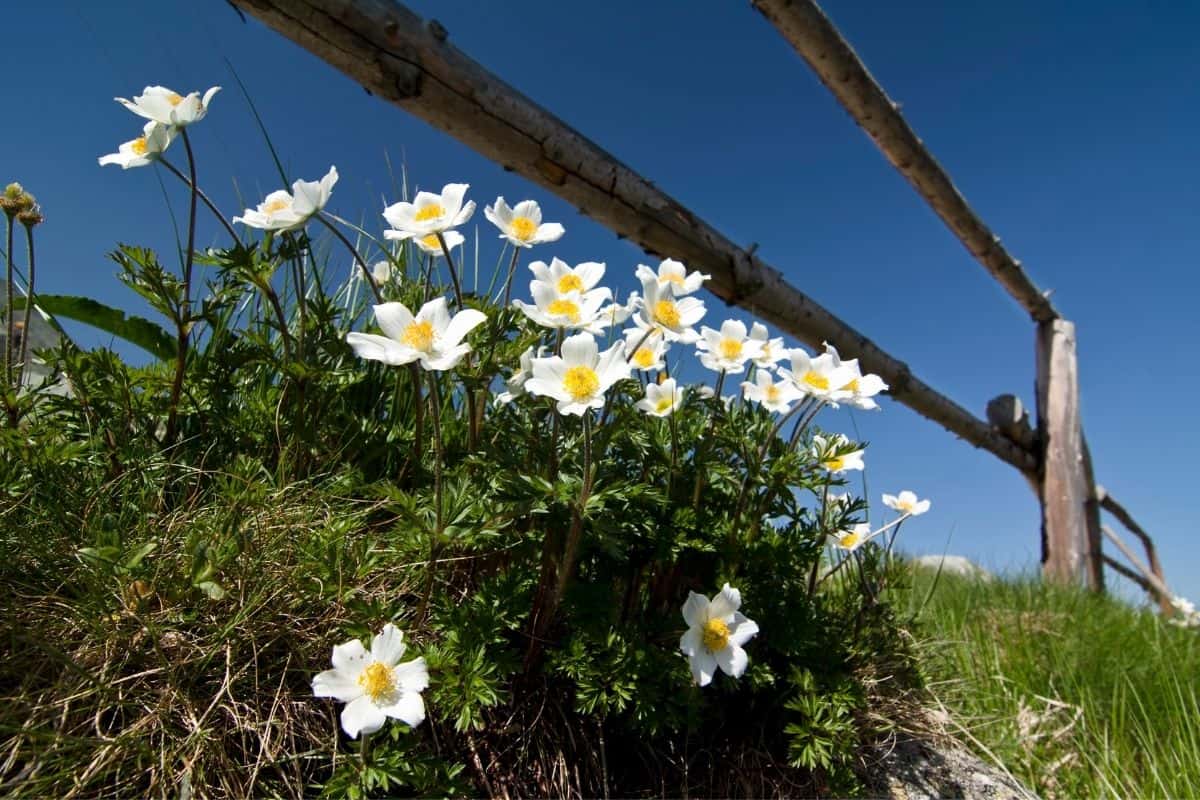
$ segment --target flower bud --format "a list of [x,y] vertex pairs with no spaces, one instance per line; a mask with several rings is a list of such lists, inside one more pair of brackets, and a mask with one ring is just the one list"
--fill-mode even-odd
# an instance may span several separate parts
[[[45,218],[36,202],[32,202],[29,207],[19,212],[16,216],[17,220],[27,227],[32,227],[43,223]],[[33,199],[31,195],[26,195],[31,202]]]
[[11,217],[15,215],[23,209],[21,201],[22,197],[26,194],[23,188],[19,183],[13,182],[6,186],[2,195],[0,195],[0,208]]

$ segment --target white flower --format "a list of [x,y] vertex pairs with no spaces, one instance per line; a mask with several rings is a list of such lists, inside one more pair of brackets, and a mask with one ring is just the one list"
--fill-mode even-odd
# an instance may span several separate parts
[[670,285],[661,288],[656,278],[642,281],[644,295],[638,313],[633,316],[634,324],[643,331],[652,330],[661,333],[667,341],[680,341],[686,343],[695,343],[699,337],[694,327],[705,314],[704,302],[692,297],[686,297],[676,300]]
[[424,657],[399,664],[404,653],[403,634],[389,622],[372,640],[370,652],[356,639],[334,647],[332,655],[333,669],[322,672],[313,678],[312,687],[315,697],[330,697],[347,704],[341,714],[342,727],[351,738],[357,738],[360,733],[371,734],[381,729],[389,717],[399,719],[414,728],[425,719],[425,708],[420,692],[428,687],[429,679]]
[[[525,384],[532,375],[532,361],[535,356],[535,349],[532,345],[522,353],[519,359],[519,368],[506,382],[506,391],[498,394],[495,399],[496,403],[504,405],[525,394]],[[545,347],[538,347],[536,351],[536,357],[542,357]]]
[[372,277],[377,284],[386,284],[390,279],[392,273],[389,261],[379,261],[374,264],[371,271]]
[[176,126],[181,128],[199,121],[206,115],[209,103],[221,87],[212,87],[205,92],[202,98],[198,92],[193,92],[184,97],[165,87],[159,86],[148,86],[143,90],[143,94],[136,96],[132,101],[124,98],[113,98],[134,113],[147,119],[167,125]]
[[833,357],[827,353],[813,358],[802,348],[796,348],[786,351],[791,360],[791,369],[780,368],[778,373],[789,378],[805,394],[823,401],[834,402],[849,397],[851,393],[844,388],[855,376],[853,370],[844,365],[835,364]]
[[560,259],[554,257],[549,265],[541,261],[535,261],[529,264],[529,269],[534,275],[534,280],[530,283],[531,295],[536,284],[543,284],[557,295],[564,297],[585,294],[593,290],[604,275],[606,268],[605,264],[597,262],[583,262],[572,268]]
[[298,180],[293,183],[293,192],[278,190],[271,193],[254,209],[247,209],[242,217],[233,217],[234,224],[240,222],[248,226],[269,231],[290,231],[301,227],[328,203],[333,188],[339,177],[335,166],[331,166],[327,174],[318,181],[308,181]]
[[882,501],[888,507],[907,515],[916,516],[927,512],[932,504],[929,499],[919,500],[913,491],[904,490],[897,495],[883,494]]
[[682,387],[677,387],[675,378],[668,378],[660,384],[650,383],[645,388],[645,398],[636,403],[637,408],[652,416],[661,417],[669,416],[683,403],[684,391]]
[[99,165],[116,164],[125,169],[144,166],[153,162],[166,150],[176,134],[176,128],[152,120],[146,123],[143,129],[143,135],[133,140],[120,144],[117,153],[102,156],[98,158]]
[[812,454],[824,468],[836,474],[849,470],[861,470],[865,468],[862,449],[852,450],[848,452],[844,452],[850,443],[846,436],[842,434],[837,434],[827,440],[824,436],[817,435],[813,437]]
[[844,508],[848,507],[852,504],[853,500],[852,496],[847,492],[843,493],[829,492],[826,496],[826,502],[827,508]]
[[688,657],[694,681],[701,687],[710,683],[718,667],[729,676],[737,678],[743,674],[748,664],[748,657],[742,646],[759,631],[758,624],[738,612],[741,602],[740,593],[726,582],[721,590],[711,601],[702,595],[691,591],[681,611],[688,628],[680,640],[680,649]]
[[594,337],[587,332],[565,338],[562,347],[562,356],[532,359],[532,377],[525,384],[525,390],[535,395],[551,397],[556,400],[558,413],[582,416],[590,409],[602,408],[605,400],[604,394],[613,384],[629,376],[629,368],[624,357],[624,345],[619,341],[603,353],[599,353]]
[[673,259],[666,259],[660,263],[657,272],[645,265],[638,265],[636,269],[636,276],[644,284],[649,281],[654,281],[661,288],[670,287],[674,297],[682,297],[693,293],[699,290],[704,282],[709,279],[710,275],[697,272],[688,273],[684,264]]
[[[411,240],[421,251],[436,258],[444,256],[445,252],[436,234],[430,234],[419,237],[414,236]],[[452,250],[462,245],[466,238],[456,231],[445,231],[442,236],[445,240],[447,249]]]
[[746,362],[759,353],[761,345],[748,338],[745,324],[737,320],[726,320],[718,331],[705,326],[701,330],[701,338],[696,344],[701,362],[705,367],[714,371],[729,374],[737,374],[742,372]]
[[754,322],[751,327],[749,338],[760,343],[759,355],[752,359],[755,365],[762,369],[774,369],[777,362],[786,357],[783,337],[768,339],[768,329],[760,323]]
[[868,523],[854,524],[851,528],[837,531],[829,535],[829,541],[833,546],[851,553],[871,538],[870,527]]
[[474,211],[475,205],[473,201],[463,202],[469,185],[453,183],[445,186],[439,195],[423,191],[418,193],[412,202],[399,202],[385,208],[383,216],[393,229],[384,232],[385,238],[399,240],[441,233],[465,223]]
[[849,394],[845,399],[850,405],[863,410],[875,410],[879,408],[878,404],[873,398],[882,391],[889,388],[877,374],[862,374],[859,364],[858,359],[843,361],[834,346],[826,342],[824,344],[827,354],[831,356],[835,366],[843,366],[849,369],[853,376],[849,382],[839,388]]
[[573,291],[566,295],[560,295],[550,283],[535,280],[530,283],[534,304],[515,299],[512,303],[537,324],[550,328],[567,328],[581,330],[596,334],[600,333],[604,327],[599,316],[600,307],[611,295],[607,288],[599,288],[584,292]]
[[599,321],[605,328],[617,326],[626,322],[639,306],[640,299],[636,291],[631,293],[626,303],[622,304],[613,301],[599,310]]
[[785,414],[791,410],[791,404],[802,397],[802,393],[788,380],[775,381],[771,373],[764,369],[760,369],[754,376],[754,382],[744,381],[741,385],[744,397],[748,400],[760,403],[764,408],[775,413]]
[[384,336],[354,332],[348,333],[345,339],[359,357],[379,361],[391,365],[402,365],[417,361],[427,370],[443,371],[453,368],[472,349],[461,340],[472,330],[487,319],[479,310],[465,309],[450,317],[445,297],[439,297],[424,304],[415,317],[403,303],[389,302],[374,306],[375,315]]
[[541,223],[542,215],[540,207],[536,201],[528,200],[520,202],[510,209],[501,195],[492,207],[485,207],[485,217],[499,228],[501,232],[500,238],[506,239],[515,246],[528,248],[532,245],[556,241],[564,235],[565,230],[560,223]]
[[652,333],[647,336],[645,332],[635,328],[624,331],[626,351],[631,368],[635,368],[644,371],[664,369],[665,364],[663,360],[668,347],[662,335],[657,333]]

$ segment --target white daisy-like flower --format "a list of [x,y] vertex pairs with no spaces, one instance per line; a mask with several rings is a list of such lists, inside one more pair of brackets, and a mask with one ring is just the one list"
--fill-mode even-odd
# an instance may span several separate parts
[[201,96],[198,91],[183,96],[163,86],[146,86],[142,93],[131,100],[123,98],[113,98],[138,116],[164,124],[181,128],[199,121],[206,115],[210,101],[221,87],[211,87]]
[[710,275],[697,272],[688,273],[685,265],[675,259],[666,259],[660,263],[657,272],[648,266],[639,264],[636,269],[636,276],[643,284],[649,281],[655,281],[660,288],[670,288],[674,297],[682,297],[694,293],[700,289],[705,281],[710,279]]
[[635,328],[624,331],[626,351],[631,368],[647,371],[664,369],[665,365],[664,357],[668,349],[668,345],[662,335],[657,333],[652,333],[647,336],[645,332]]
[[537,280],[530,282],[534,303],[530,304],[520,300],[514,300],[513,304],[532,320],[543,327],[581,330],[598,335],[604,328],[599,314],[600,308],[611,295],[608,288],[599,288],[584,292],[573,291],[565,295],[560,295],[550,283]]
[[869,523],[858,523],[849,528],[837,531],[829,535],[828,540],[831,545],[847,552],[852,552],[860,547],[872,538]]
[[904,490],[897,495],[883,494],[882,500],[885,505],[892,509],[911,516],[916,516],[927,512],[932,504],[929,499],[919,500],[913,491]]
[[[411,240],[419,250],[435,258],[444,256],[445,252],[436,234],[430,234],[420,237],[412,237]],[[453,250],[463,245],[465,237],[456,231],[451,230],[443,233],[441,237],[445,238],[447,248]]]
[[484,208],[485,217],[501,230],[500,238],[506,239],[515,246],[528,248],[534,245],[556,241],[564,235],[565,229],[560,223],[542,223],[542,214],[539,204],[532,200],[521,201],[510,209],[502,196],[497,198],[494,206]]
[[665,417],[671,414],[683,403],[684,395],[684,389],[677,386],[674,378],[668,378],[660,384],[650,383],[646,386],[644,398],[635,404],[638,409],[652,416]]
[[656,278],[642,281],[644,296],[639,305],[639,310],[632,318],[635,326],[643,331],[651,330],[662,334],[667,341],[680,341],[688,344],[698,341],[699,336],[694,327],[703,317],[705,313],[704,302],[692,297],[676,298],[670,285],[661,288]]
[[240,222],[250,227],[271,231],[290,231],[304,226],[310,218],[323,209],[330,199],[333,187],[339,178],[335,165],[331,167],[327,174],[318,181],[294,181],[292,194],[283,189],[272,192],[254,209],[247,209],[242,216],[233,218],[234,223]]
[[[497,394],[495,400],[496,404],[504,405],[525,394],[525,384],[532,375],[532,361],[535,356],[535,349],[532,345],[522,353],[519,359],[519,368],[511,377],[506,380],[506,391]],[[543,357],[544,347],[537,347],[536,352],[536,357]]]
[[99,165],[116,164],[126,169],[144,166],[154,162],[169,146],[176,134],[177,128],[151,120],[145,124],[142,135],[133,140],[120,144],[116,153],[98,157]]
[[624,357],[624,344],[619,342],[600,354],[594,337],[586,332],[565,338],[562,347],[562,357],[532,358],[532,376],[525,384],[525,391],[535,395],[550,397],[557,401],[557,409],[560,414],[582,416],[590,410],[602,408],[605,401],[604,393],[615,383],[629,376],[629,368]]
[[792,409],[792,403],[799,399],[803,396],[790,380],[785,379],[776,381],[770,372],[761,368],[755,375],[753,382],[746,381],[741,383],[744,397],[748,400],[757,402],[771,412],[785,414]]
[[858,449],[845,452],[850,443],[847,437],[842,434],[836,434],[828,439],[819,435],[814,436],[811,451],[813,455],[826,470],[836,474],[851,470],[862,470],[866,468],[863,459],[864,449]]
[[726,320],[718,331],[705,326],[701,330],[701,338],[696,343],[700,360],[705,367],[711,370],[728,374],[739,374],[744,370],[746,362],[759,354],[761,344],[748,338],[746,325],[738,320]]
[[858,359],[842,360],[838,352],[834,346],[826,342],[824,346],[827,354],[831,356],[835,366],[843,366],[849,369],[853,376],[851,380],[840,388],[849,395],[842,401],[862,410],[874,410],[879,409],[879,405],[873,398],[881,392],[889,388],[877,374],[862,374]]
[[565,297],[592,292],[605,274],[606,267],[604,263],[596,262],[584,262],[572,267],[560,259],[554,257],[548,266],[544,261],[534,261],[528,265],[535,278],[530,285],[531,295],[536,284],[542,284],[554,291],[556,295]]
[[789,378],[807,396],[811,396],[823,401],[834,403],[850,396],[850,392],[844,388],[854,377],[854,371],[845,365],[837,365],[830,353],[813,357],[800,347],[786,351],[791,361],[791,369],[779,368],[779,374]]
[[599,310],[599,321],[606,328],[614,327],[625,323],[638,308],[640,301],[639,295],[636,291],[631,293],[627,301],[623,304],[613,301]]
[[385,336],[352,332],[345,339],[359,357],[379,361],[391,365],[404,365],[417,360],[425,370],[442,371],[455,367],[471,349],[469,345],[461,342],[468,333],[487,319],[479,310],[465,309],[450,317],[445,297],[438,297],[424,304],[415,318],[406,306],[398,302],[390,302],[373,306],[377,321]]
[[758,625],[739,612],[741,600],[739,591],[726,583],[718,594],[710,600],[703,595],[691,592],[682,608],[682,614],[689,629],[680,638],[680,649],[688,658],[694,682],[703,687],[710,683],[718,667],[730,677],[739,678],[745,671],[749,661],[743,645],[759,631]]
[[469,184],[452,183],[445,186],[440,194],[422,191],[418,193],[412,202],[401,201],[385,208],[382,214],[392,229],[384,232],[385,238],[395,240],[424,237],[433,234],[442,233],[466,223],[476,207],[473,201],[463,202]]
[[761,369],[774,369],[778,361],[786,357],[783,337],[769,338],[768,329],[762,323],[754,322],[751,327],[749,338],[760,343],[759,355],[752,359],[754,364]]
[[423,656],[400,664],[405,649],[402,632],[389,622],[372,640],[370,652],[356,639],[334,647],[332,655],[333,669],[322,672],[313,678],[312,687],[315,697],[330,697],[346,704],[340,716],[343,729],[352,738],[379,731],[389,718],[396,718],[415,728],[425,719],[425,707],[420,693],[429,686],[428,672]]

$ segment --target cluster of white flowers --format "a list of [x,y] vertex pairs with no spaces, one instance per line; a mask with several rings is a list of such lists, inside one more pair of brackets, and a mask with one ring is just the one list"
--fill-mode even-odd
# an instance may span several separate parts
[[[914,492],[904,489],[897,495],[883,494],[882,499],[883,504],[900,513],[900,517],[872,532],[869,523],[858,523],[831,532],[827,538],[828,543],[837,549],[848,553],[856,550],[864,544],[888,530],[897,527],[906,519],[926,513],[932,507],[929,499],[919,500]],[[830,494],[826,501],[829,506],[845,506],[851,501],[848,494],[837,495]],[[861,450],[855,453],[860,456],[861,462]]]
[[148,86],[132,100],[121,98],[114,99],[137,115],[148,120],[141,136],[121,144],[117,153],[99,157],[99,165],[116,164],[125,169],[144,166],[158,159],[182,129],[204,118],[211,100],[221,87],[211,87],[202,96],[198,91],[183,96],[165,87],[159,86]]
[[1171,604],[1176,613],[1169,621],[1172,625],[1188,628],[1200,628],[1200,614],[1193,603],[1189,600],[1181,596],[1174,596],[1171,601]]

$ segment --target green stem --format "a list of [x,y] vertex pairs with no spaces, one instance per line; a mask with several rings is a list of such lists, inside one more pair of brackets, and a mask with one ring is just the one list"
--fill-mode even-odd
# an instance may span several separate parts
[[384,300],[381,291],[372,274],[370,269],[355,247],[337,227],[324,216],[323,212],[318,212],[314,217],[334,234],[349,251],[360,268],[364,278],[376,299],[377,303],[383,304]]
[[165,442],[172,443],[175,436],[179,401],[181,397],[190,339],[191,307],[191,299],[190,295],[194,256],[196,217],[198,194],[194,156],[186,128],[180,128],[180,135],[184,144],[188,162],[188,184],[190,188],[189,222],[188,227],[187,247],[184,261],[182,302],[177,313],[177,353],[175,373],[170,396]]
[[514,246],[512,256],[509,267],[504,289],[504,298],[503,307],[508,307],[511,296],[511,288],[515,273],[521,248]]
[[21,359],[18,369],[16,381],[16,390],[19,392],[22,385],[28,359],[31,328],[30,321],[33,305],[35,273],[35,257],[33,231],[33,224],[25,224],[28,256],[28,270],[26,290],[26,299],[23,320]]
[[[199,198],[221,223],[235,242],[241,242],[240,238],[235,229],[206,194],[196,186],[195,190]],[[160,157],[158,162],[192,189],[192,185],[186,175],[164,159]]]
[[13,244],[14,214],[6,212],[7,222],[6,257],[6,303],[4,311],[6,320],[6,331],[4,360],[5,366],[5,393],[13,388],[12,361],[12,352],[15,329],[13,310],[14,301],[13,288],[14,269],[13,264]]
[[460,309],[465,308],[463,294],[454,260],[442,232],[438,232],[436,235],[441,246],[446,259],[452,282],[454,287],[457,305]]

